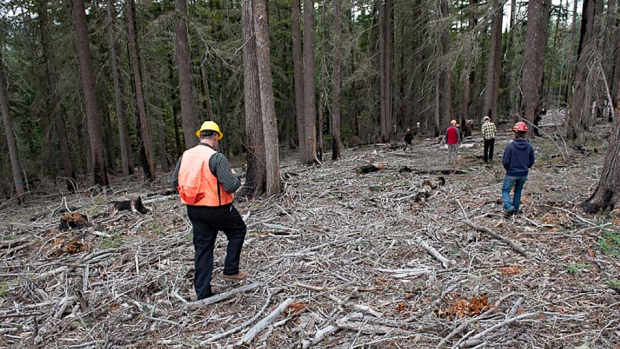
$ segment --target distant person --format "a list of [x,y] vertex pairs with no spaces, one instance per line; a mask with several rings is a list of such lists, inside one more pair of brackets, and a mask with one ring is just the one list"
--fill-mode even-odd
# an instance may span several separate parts
[[409,145],[410,146],[411,146],[413,138],[413,134],[410,128],[407,128],[406,133],[404,137],[405,146],[404,147],[404,151],[406,151]]
[[195,271],[194,286],[198,300],[209,297],[213,294],[211,287],[211,283],[213,267],[213,253],[218,231],[223,231],[227,238],[228,242],[224,264],[223,277],[227,279],[241,280],[247,277],[247,273],[239,271],[240,254],[246,233],[246,226],[239,213],[233,205],[234,193],[240,186],[240,178],[231,169],[228,159],[221,153],[217,152],[218,141],[223,138],[223,134],[216,123],[212,121],[205,121],[196,133],[200,140],[199,144],[184,152],[178,162],[172,178],[181,198],[187,209],[187,213],[193,228],[193,241],[195,249]]
[[[504,215],[506,218],[519,213],[521,194],[524,185],[527,180],[529,170],[533,165],[535,161],[535,157],[533,148],[529,142],[525,138],[528,131],[527,125],[523,122],[517,122],[513,128],[515,138],[506,146],[503,157],[503,165],[506,170],[506,174],[502,189],[502,195],[504,210]],[[514,196],[511,201],[510,192],[514,186]]]
[[447,128],[445,136],[446,142],[448,146],[448,160],[453,168],[456,164],[458,156],[458,150],[460,139],[460,135],[459,131],[457,127],[457,120],[451,120],[451,126]]
[[484,159],[484,163],[488,163],[488,162],[493,160],[494,147],[496,134],[496,126],[491,120],[489,116],[485,116],[483,119],[483,123],[481,129],[484,145],[484,153],[483,157]]

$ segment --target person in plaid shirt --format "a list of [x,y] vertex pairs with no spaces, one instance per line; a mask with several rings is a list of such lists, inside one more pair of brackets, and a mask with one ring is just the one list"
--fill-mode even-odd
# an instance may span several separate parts
[[489,116],[485,116],[483,119],[483,123],[481,129],[483,139],[484,143],[484,162],[487,163],[493,159],[494,146],[496,133],[496,128],[495,124],[491,121]]

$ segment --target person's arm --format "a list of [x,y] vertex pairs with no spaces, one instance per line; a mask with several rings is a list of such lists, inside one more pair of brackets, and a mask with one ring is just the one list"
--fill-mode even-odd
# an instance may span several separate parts
[[460,144],[461,142],[460,132],[458,128],[455,128],[456,132],[457,142],[457,144]]
[[178,186],[178,176],[182,159],[182,155],[180,156],[178,160],[174,171],[173,172],[170,178],[170,183],[174,190],[176,190]]
[[530,146],[529,151],[529,157],[528,168],[531,168],[535,162],[535,154],[532,146]]
[[510,148],[510,142],[506,147],[504,152],[503,157],[502,163],[504,168],[507,170],[509,169],[511,153]]
[[233,193],[240,187],[241,183],[239,176],[233,173],[232,173],[228,159],[224,155],[220,153],[215,153],[211,158],[209,162],[209,167],[211,171],[217,178],[220,183],[221,183],[224,190],[230,193]]

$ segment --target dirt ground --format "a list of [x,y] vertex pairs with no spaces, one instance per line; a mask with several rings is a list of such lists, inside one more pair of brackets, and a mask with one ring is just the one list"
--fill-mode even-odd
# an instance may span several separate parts
[[[326,161],[320,166],[302,166],[293,159],[282,161],[282,195],[250,201],[239,199],[236,205],[249,226],[240,266],[251,276],[242,282],[225,281],[221,275],[226,242],[223,233],[217,239],[213,289],[219,296],[247,285],[246,289],[213,304],[194,304],[191,225],[177,196],[169,191],[165,174],[155,183],[145,184],[136,179],[117,179],[109,189],[83,188],[78,194],[64,195],[52,191],[28,198],[24,206],[2,204],[0,214],[0,347],[137,348],[236,347],[269,348],[449,348],[620,348],[620,216],[616,211],[587,216],[578,206],[596,188],[607,144],[595,139],[582,149],[567,148],[559,137],[534,138],[537,159],[524,189],[522,214],[504,219],[500,198],[503,175],[501,156],[510,134],[500,133],[493,162],[486,167],[481,161],[481,141],[477,133],[461,147],[457,174],[450,171],[446,150],[433,139],[416,139],[412,150],[374,144],[346,150],[342,161]],[[113,201],[141,197],[149,213],[113,210]],[[60,217],[77,212],[88,217],[88,226],[60,231]],[[355,169],[373,163],[384,163],[382,170],[364,174]],[[610,127],[602,124],[595,132],[604,139]]]

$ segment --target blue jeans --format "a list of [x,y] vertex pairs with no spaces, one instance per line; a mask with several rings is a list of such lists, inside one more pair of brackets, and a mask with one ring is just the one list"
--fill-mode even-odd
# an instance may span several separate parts
[[[520,204],[521,197],[521,193],[524,185],[527,179],[527,175],[525,176],[512,176],[506,175],[504,181],[502,189],[502,194],[504,210],[509,211],[513,210],[516,214],[518,212]],[[510,198],[510,192],[514,186],[514,197],[512,201]]]

